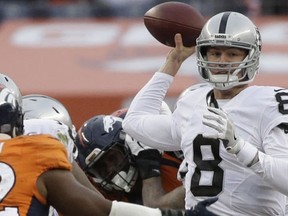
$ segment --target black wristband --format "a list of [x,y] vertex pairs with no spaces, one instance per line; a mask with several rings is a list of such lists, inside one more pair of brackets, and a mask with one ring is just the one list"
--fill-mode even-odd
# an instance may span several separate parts
[[160,161],[162,157],[159,151],[155,149],[147,149],[140,152],[139,153],[135,158],[136,162],[139,172],[140,176],[143,180],[146,179],[153,177],[157,177],[160,176]]

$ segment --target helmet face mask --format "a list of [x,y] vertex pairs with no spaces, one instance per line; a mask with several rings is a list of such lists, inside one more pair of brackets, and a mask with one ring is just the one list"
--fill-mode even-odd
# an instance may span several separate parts
[[[213,83],[215,88],[219,89],[224,90],[228,89],[239,84],[239,83],[243,85],[247,79],[248,80],[251,81],[251,78],[246,79],[249,76],[248,69],[251,65],[245,60],[244,60],[240,62],[224,63],[215,62],[207,61],[205,63],[205,75],[204,75],[208,81],[208,82]],[[218,71],[223,72],[217,74]],[[252,79],[254,78],[253,76]]]
[[88,157],[86,157],[86,162],[90,161],[89,162],[85,170],[93,179],[93,180],[101,185],[105,189],[109,191],[113,190],[122,191],[129,193],[133,187],[138,177],[138,173],[135,167],[133,162],[131,160],[130,153],[128,148],[123,148],[123,145],[115,143],[115,144],[111,146],[108,150],[102,151],[98,149],[94,149]]
[[[212,84],[216,89],[225,90],[229,89],[235,86],[247,84],[253,80],[257,73],[259,68],[259,59],[261,48],[261,39],[260,34],[255,25],[245,16],[239,13],[233,12],[225,12],[216,15],[209,19],[203,28],[200,35],[197,39],[196,43],[196,47],[198,71],[204,80]],[[235,48],[247,51],[246,57],[240,62],[216,62],[208,61],[207,56],[207,51],[209,47],[218,47]],[[227,70],[227,74],[213,74],[213,70]]]

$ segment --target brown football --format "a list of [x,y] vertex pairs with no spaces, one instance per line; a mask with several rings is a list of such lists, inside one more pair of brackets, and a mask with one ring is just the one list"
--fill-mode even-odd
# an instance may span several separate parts
[[183,40],[183,44],[188,47],[196,45],[196,39],[199,35],[204,25],[205,21],[204,17],[195,8],[190,5],[184,3],[171,1],[173,2],[166,2],[155,6],[147,11],[144,16],[144,23],[146,27],[152,36],[160,42],[166,45],[171,47],[175,47],[174,37],[176,33],[181,33]]

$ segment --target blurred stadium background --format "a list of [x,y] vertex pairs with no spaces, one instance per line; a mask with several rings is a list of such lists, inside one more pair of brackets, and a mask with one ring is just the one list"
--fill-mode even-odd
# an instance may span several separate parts
[[[0,36],[0,71],[10,76],[20,87],[24,95],[33,93],[44,94],[54,97],[61,101],[69,110],[77,128],[86,120],[96,114],[109,114],[115,110],[129,105],[131,99],[161,65],[164,61],[166,53],[171,49],[159,43],[146,31],[142,18],[145,12],[156,5],[167,1],[152,0],[31,0],[0,0],[0,17],[1,21]],[[259,26],[263,40],[263,51],[261,59],[261,70],[254,83],[261,85],[278,85],[288,88],[288,0],[184,0],[178,2],[185,2],[195,7],[207,18],[218,12],[229,10],[241,12],[247,15]],[[166,100],[172,108],[177,97],[183,89],[199,81],[194,55],[190,61],[185,62],[181,70],[167,96]]]

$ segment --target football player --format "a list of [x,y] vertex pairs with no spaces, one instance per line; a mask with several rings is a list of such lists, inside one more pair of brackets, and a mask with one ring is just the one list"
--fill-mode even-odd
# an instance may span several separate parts
[[122,125],[125,131],[138,140],[155,148],[165,150],[183,150],[185,161],[188,165],[188,172],[185,178],[186,200],[186,209],[192,206],[197,202],[208,197],[217,196],[220,200],[209,208],[218,215],[285,215],[286,194],[288,196],[288,187],[283,182],[288,182],[288,113],[287,104],[288,90],[284,88],[275,86],[256,86],[251,84],[259,69],[259,60],[261,49],[261,39],[259,31],[250,19],[240,13],[232,12],[224,12],[211,17],[204,26],[196,42],[196,52],[198,69],[201,77],[211,85],[202,85],[198,88],[187,92],[178,102],[175,110],[171,116],[158,115],[161,104],[169,88],[181,65],[189,56],[195,52],[195,47],[184,47],[180,33],[175,35],[176,46],[169,53],[164,64],[146,85],[141,89],[133,100]]
[[[160,160],[161,179],[163,179],[160,184],[161,185],[162,185],[165,192],[170,192],[179,186],[180,186],[179,180],[176,177],[178,173],[178,170],[183,159],[183,152],[181,151],[161,151],[161,162]],[[127,138],[131,138],[126,140],[126,141],[131,149],[132,153],[134,152],[136,155],[138,150],[139,152],[139,142],[134,139],[133,139],[128,134]],[[164,100],[161,105],[160,114],[163,115],[171,115],[172,113],[170,108]],[[111,115],[117,116],[123,119],[124,119],[128,110],[128,108],[123,108],[113,112]],[[155,206],[159,206],[159,203],[153,201],[151,198],[149,203],[145,202],[149,206],[154,206],[154,204],[156,204]],[[174,202],[175,206],[174,205],[175,208],[180,207],[179,203],[178,202]],[[148,146],[141,144],[143,151],[143,148],[149,148]],[[143,187],[143,191],[145,192],[145,190]],[[177,189],[181,190],[180,188]],[[178,193],[181,194],[182,196],[182,193]],[[176,194],[172,195],[175,196]],[[136,148],[136,150],[133,149]]]
[[[148,147],[143,144],[138,142],[123,131],[122,126],[122,118],[111,115],[96,115],[85,122],[79,130],[76,138],[76,142],[79,152],[78,158],[80,165],[85,171],[93,184],[98,188],[101,186],[103,193],[107,198],[142,204],[149,206],[157,207],[184,208],[184,189],[181,183],[177,179],[177,173],[181,160],[177,158],[172,154],[162,153],[159,150]],[[172,194],[181,193],[182,196],[176,200],[169,200],[167,195],[163,195],[173,190],[177,188]],[[169,197],[173,197],[170,193]]]
[[[75,160],[78,154],[77,148],[74,142],[76,134],[76,130],[69,113],[65,106],[59,101],[49,96],[40,94],[30,94],[22,97],[22,108],[24,115],[24,135],[43,134],[48,134],[56,138],[64,144],[66,148],[69,161],[71,162],[73,168],[72,170],[73,174],[78,181],[83,185],[93,190],[95,190],[94,186],[90,182],[78,164]],[[50,215],[57,216],[58,214],[52,207],[50,210]]]

